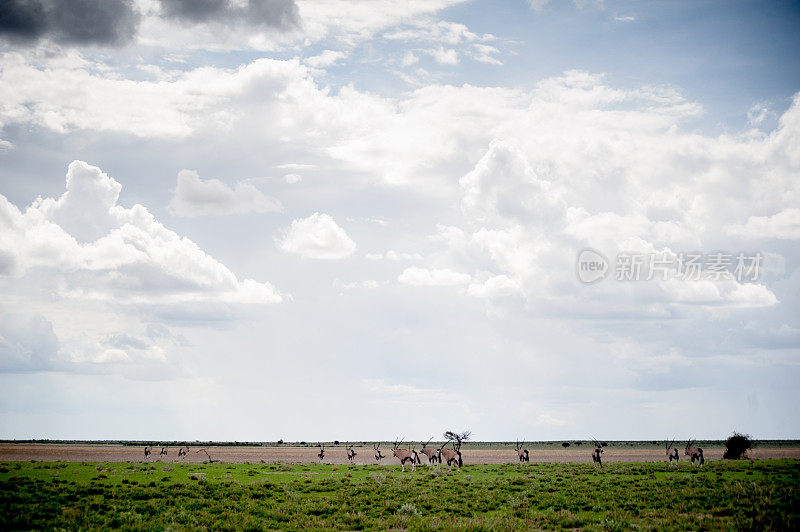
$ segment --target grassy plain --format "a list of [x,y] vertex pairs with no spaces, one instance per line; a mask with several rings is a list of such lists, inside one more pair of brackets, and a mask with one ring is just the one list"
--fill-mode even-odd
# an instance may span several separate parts
[[100,529],[175,530],[208,528],[228,530],[295,529],[487,529],[576,528],[619,530],[641,527],[652,529],[800,529],[800,460],[759,460],[734,462],[710,462],[700,471],[684,463],[676,471],[661,463],[614,463],[597,472],[589,464],[534,464],[527,468],[509,464],[468,466],[460,473],[419,468],[416,473],[400,471],[399,466],[297,465],[268,463],[20,462],[0,462],[0,529]]

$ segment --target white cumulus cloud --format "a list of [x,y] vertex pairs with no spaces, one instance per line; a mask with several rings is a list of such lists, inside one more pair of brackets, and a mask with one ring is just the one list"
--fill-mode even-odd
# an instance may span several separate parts
[[314,68],[324,68],[332,66],[341,60],[347,57],[347,53],[341,51],[325,50],[322,53],[305,59],[304,62],[308,65]]
[[431,269],[416,267],[408,267],[398,277],[398,281],[402,283],[417,286],[446,286],[463,285],[468,283],[473,279],[470,275],[448,269]]
[[0,194],[0,254],[6,265],[0,273],[21,277],[33,269],[46,269],[58,280],[59,292],[62,297],[164,304],[203,301],[216,301],[232,303],[277,303],[283,298],[270,284],[247,279],[242,282],[226,267],[204,252],[192,241],[166,228],[141,204],[127,209],[117,203],[121,185],[98,168],[81,161],[74,161],[69,166],[66,178],[66,191],[58,198],[39,198],[23,213]]
[[295,220],[279,239],[279,246],[282,250],[309,258],[331,260],[344,258],[351,255],[356,250],[356,244],[336,222],[328,214],[315,213],[307,218]]
[[789,240],[800,240],[800,209],[794,208],[788,208],[771,216],[750,216],[746,224],[731,224],[726,227],[727,232],[730,234],[752,239],[758,239],[771,238]]
[[176,215],[189,217],[207,215],[229,215],[234,214],[276,212],[281,211],[282,207],[279,201],[264,194],[250,183],[238,182],[232,187],[216,179],[202,180],[197,172],[183,169],[179,173],[177,179],[177,186],[169,206],[171,211]]
[[440,47],[433,49],[427,51],[436,62],[443,65],[457,65],[459,61],[457,52],[453,49],[446,49],[440,46]]
[[506,275],[497,275],[489,278],[482,282],[471,283],[468,287],[467,294],[473,297],[484,298],[495,298],[511,296],[520,293],[520,287],[518,283]]

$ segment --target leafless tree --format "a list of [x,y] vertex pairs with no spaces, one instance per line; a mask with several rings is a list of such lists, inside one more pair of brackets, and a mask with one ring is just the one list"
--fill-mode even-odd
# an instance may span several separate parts
[[[701,448],[693,446],[697,441],[693,439],[687,442],[684,453],[685,455],[690,457],[691,462],[693,466],[699,464],[699,468],[703,466],[704,462],[703,450]],[[698,464],[694,464],[697,460]]]

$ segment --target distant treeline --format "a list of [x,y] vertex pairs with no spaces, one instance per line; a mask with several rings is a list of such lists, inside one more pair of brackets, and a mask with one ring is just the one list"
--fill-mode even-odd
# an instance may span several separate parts
[[[0,444],[48,444],[105,445],[141,446],[151,445],[155,447],[187,446],[252,447],[301,446],[317,447],[318,441],[286,441],[282,440],[265,442],[193,441],[122,440],[72,440],[50,439],[1,439]],[[526,446],[533,448],[560,447],[577,447],[594,445],[591,440],[554,440],[552,441],[541,441],[525,442]],[[656,440],[637,440],[615,441],[601,441],[606,447],[662,447],[665,442]],[[464,443],[464,448],[481,448],[514,447],[515,441],[474,441]],[[790,440],[753,440],[755,445],[765,447],[800,446],[800,440]],[[321,442],[327,446],[350,445],[357,447],[371,447],[374,441],[363,441],[359,442],[334,440]],[[697,440],[696,445],[705,446],[725,446],[725,440]],[[391,441],[382,441],[381,443],[391,445]],[[680,447],[683,442],[676,442],[675,446]],[[422,443],[414,441],[409,443]],[[404,441],[403,446],[408,444]]]

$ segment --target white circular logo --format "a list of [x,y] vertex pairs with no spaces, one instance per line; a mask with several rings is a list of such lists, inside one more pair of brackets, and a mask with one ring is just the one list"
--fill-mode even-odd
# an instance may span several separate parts
[[604,256],[598,252],[592,249],[585,249],[578,254],[576,267],[578,279],[583,283],[590,284],[605,278],[609,268],[608,262]]

